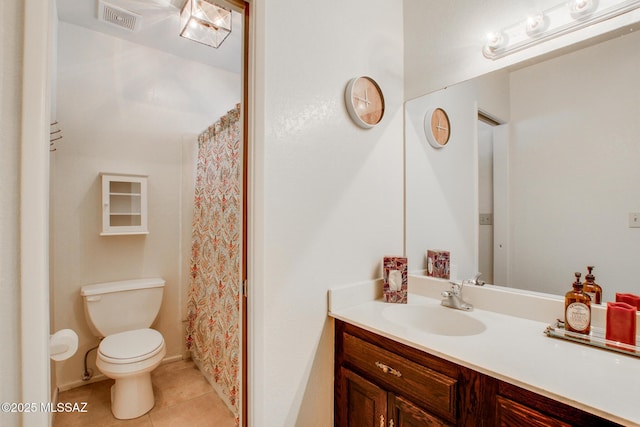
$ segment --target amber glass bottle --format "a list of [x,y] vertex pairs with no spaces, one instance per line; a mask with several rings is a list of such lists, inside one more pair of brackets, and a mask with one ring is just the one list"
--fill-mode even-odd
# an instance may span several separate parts
[[575,272],[575,281],[572,285],[573,289],[565,294],[565,330],[588,335],[590,333],[591,313],[591,309],[590,305],[591,301],[590,296],[583,292],[583,285],[580,280],[581,273]]
[[595,276],[592,274],[593,266],[587,266],[588,273],[585,277],[586,280],[583,284],[583,292],[589,295],[591,299],[592,303],[601,304],[602,300],[602,289],[595,281]]

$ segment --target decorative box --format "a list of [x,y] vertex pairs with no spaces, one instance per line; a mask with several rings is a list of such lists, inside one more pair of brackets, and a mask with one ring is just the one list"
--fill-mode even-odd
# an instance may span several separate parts
[[626,303],[634,307],[638,310],[640,310],[640,296],[634,294],[628,293],[616,293],[616,302],[621,302]]
[[385,302],[396,303],[407,303],[408,282],[407,273],[407,269],[408,261],[406,257],[387,256],[383,258],[383,297]]
[[607,302],[606,321],[606,332],[605,336],[607,340],[619,343],[623,343],[632,346],[636,346],[636,307],[624,302]]
[[426,254],[427,262],[427,275],[433,277],[445,279],[450,279],[450,255],[449,251],[441,250],[428,250]]

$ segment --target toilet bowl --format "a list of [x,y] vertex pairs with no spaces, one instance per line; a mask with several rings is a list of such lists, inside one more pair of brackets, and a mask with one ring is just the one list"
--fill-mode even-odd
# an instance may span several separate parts
[[96,359],[96,366],[106,377],[114,379],[115,383],[111,389],[111,409],[114,416],[119,419],[138,418],[153,408],[155,402],[150,374],[161,362],[166,354],[166,347],[162,334],[156,330],[149,328],[159,311],[164,283],[163,279],[142,279],[122,282],[114,282],[83,286],[81,292],[85,305],[85,310],[90,328],[98,337],[103,337],[98,348]]
[[106,376],[115,380],[115,384],[111,387],[111,409],[115,417],[119,419],[129,419],[138,417],[151,410],[155,403],[150,374],[159,365],[166,354],[166,348],[163,337],[159,332],[152,329],[138,329],[108,336],[100,344],[96,361],[96,366]]

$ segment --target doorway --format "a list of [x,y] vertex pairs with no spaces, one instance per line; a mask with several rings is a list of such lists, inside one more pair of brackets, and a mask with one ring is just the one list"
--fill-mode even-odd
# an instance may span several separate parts
[[478,265],[484,281],[488,283],[507,286],[509,273],[508,264],[509,231],[508,224],[509,182],[508,158],[509,154],[508,135],[508,124],[503,124],[488,113],[479,110],[477,124],[478,162],[478,210],[479,214],[478,239]]
[[482,272],[482,279],[488,283],[494,283],[493,272],[493,247],[494,243],[493,214],[493,205],[494,201],[493,186],[493,127],[495,124],[486,120],[479,113],[477,134],[478,148],[478,197],[479,219],[478,250],[478,271]]
[[[244,213],[242,221],[243,227],[243,249],[242,264],[240,273],[244,281],[246,278],[247,262],[246,251],[247,231],[246,187],[248,171],[247,153],[248,149],[248,98],[248,81],[247,70],[249,69],[248,64],[249,5],[247,2],[235,0],[228,0],[223,3],[239,13],[240,13],[242,25],[240,31],[242,35],[241,71],[240,86],[243,122],[242,129],[243,127],[242,144],[244,153],[243,158],[243,197]],[[48,169],[44,170],[37,170],[45,161],[48,165],[49,159],[49,142],[47,137],[46,146],[42,139],[49,134],[41,131],[38,135],[31,135],[31,139],[34,143],[32,148],[38,151],[38,155],[30,157],[29,162],[23,161],[23,176],[32,176],[41,178],[39,182],[33,182],[30,191],[28,186],[23,187],[23,192],[28,190],[31,200],[24,203],[35,205],[35,212],[41,212],[41,217],[50,217],[46,214],[46,210],[41,207],[47,205],[46,201],[48,198],[48,185],[50,181],[48,174]],[[55,63],[48,68],[46,62],[47,52],[53,50],[55,54],[56,46],[48,45],[49,39],[46,44],[39,40],[40,44],[31,43],[25,40],[25,56],[32,58],[42,58],[39,64],[33,64],[34,59],[31,65],[25,64],[25,79],[30,81],[39,70],[46,80],[47,74],[50,78],[52,70],[55,70]],[[77,299],[77,292],[65,290],[59,295],[57,295],[59,289],[53,289],[47,290],[48,284],[49,268],[46,261],[43,259],[41,264],[36,270],[41,275],[33,274],[38,283],[33,286],[34,290],[43,295],[43,304],[49,304],[48,298],[45,296],[50,295],[52,305],[66,298]],[[31,326],[27,329],[27,326],[23,320],[23,330],[31,336],[35,336],[32,322],[40,320],[39,326],[47,329],[41,331],[43,336],[48,336],[49,332],[49,325],[59,328],[65,325],[56,325],[55,319],[48,320],[50,309],[42,310],[43,307],[34,304],[32,299],[28,305],[27,301],[23,301],[23,319],[32,316]],[[43,365],[43,370],[33,369],[31,373],[23,376],[34,376],[40,373],[43,378],[50,378],[51,371],[50,371],[47,351],[42,345],[34,342],[33,346],[28,342],[36,340],[27,339],[25,342],[24,360],[29,357],[29,363],[23,363],[23,366],[34,366],[34,361],[39,365]],[[241,416],[242,424],[246,425],[247,415],[246,393],[247,387],[247,366],[246,361],[247,343],[246,320],[247,315],[246,306],[246,296],[241,294],[240,299],[242,306],[242,361],[241,371],[242,385],[241,392],[242,396],[241,405]],[[55,227],[51,226],[50,231],[36,227],[32,230],[39,230],[44,237],[39,241],[35,241],[31,247],[27,245],[23,245],[21,249],[23,258],[28,257],[33,257],[35,252],[42,254],[44,259],[55,255],[54,250],[49,254],[49,244],[46,240],[49,233],[53,239],[58,239],[63,242],[69,235],[57,233]],[[36,401],[50,401],[55,392],[56,381],[54,376],[54,382],[50,382],[46,380],[33,381],[32,378],[23,378],[24,396],[38,396],[40,397],[30,399]],[[48,107],[42,106],[50,103],[46,101],[56,102],[56,91],[51,92],[44,90],[40,93],[50,94],[50,99],[43,102],[42,95],[36,92],[25,93],[25,103],[33,105],[34,109],[41,108],[40,115],[33,115],[29,117],[41,117],[45,118],[47,132],[49,121]],[[66,148],[63,144],[72,145],[68,142],[75,138],[77,141],[89,141],[94,135],[85,133],[65,126],[64,120],[58,122],[63,134],[63,139],[58,142],[58,151],[54,154],[59,154]],[[52,35],[58,22],[52,22],[50,17],[55,15],[48,15],[48,10],[39,11],[40,19],[40,24],[45,24],[39,26],[38,30],[40,33],[44,29],[53,27],[51,33]],[[22,222],[24,228],[29,228],[29,223],[42,222],[42,218],[27,218],[23,215]],[[121,152],[123,164],[129,162],[129,166],[133,165],[131,158],[133,153],[125,151]],[[136,247],[140,248],[144,245],[139,241],[130,240],[126,245],[129,251]],[[78,312],[79,308],[77,300],[69,310],[82,320],[84,315]],[[87,195],[85,208],[92,205],[91,198],[91,188],[85,195]],[[116,125],[126,125],[127,119],[135,120],[135,117],[122,117],[123,121]],[[27,14],[35,10],[35,7],[30,6],[27,1]],[[92,95],[87,93],[86,98],[82,99],[83,102],[90,102]],[[61,189],[57,189],[51,194],[54,196],[61,196]],[[109,135],[105,132],[98,136],[109,141]],[[148,94],[157,97],[162,97],[163,93],[157,92]],[[114,240],[105,244],[108,246],[115,246]],[[55,275],[55,267],[54,262],[51,262],[51,268]],[[79,262],[78,268],[91,268],[91,266],[81,266]],[[36,421],[34,425],[43,425],[42,421]],[[80,160],[74,164],[78,165],[82,164],[84,160]],[[139,259],[136,261],[141,261],[141,265],[144,265],[145,259]],[[78,223],[79,228],[89,224]],[[99,59],[96,50],[94,59]],[[56,366],[52,365],[53,372],[56,372]],[[42,161],[39,163],[33,160],[38,158]],[[87,154],[86,150],[84,154],[80,153],[79,156],[81,157]],[[89,177],[90,187],[94,184]],[[82,149],[82,145],[78,144],[76,148]],[[27,27],[27,32],[35,29]],[[69,188],[70,193],[74,191],[74,188]],[[52,287],[56,285],[56,283],[51,282]],[[178,324],[177,329],[180,329],[179,322],[177,318]],[[136,100],[134,95],[134,101],[141,101],[141,99]],[[95,3],[83,1],[82,3]],[[31,72],[30,78],[26,77]],[[212,122],[216,117],[211,117]],[[144,78],[140,81],[144,84]],[[51,117],[56,118],[55,113]],[[73,272],[67,273],[71,276]],[[33,202],[34,194],[36,199]],[[39,69],[34,71],[34,67]],[[127,96],[132,96],[130,92]],[[30,138],[25,138],[26,142]],[[111,139],[112,143],[116,139]],[[38,314],[33,312],[38,310]],[[78,273],[77,268],[74,272]],[[31,38],[37,38],[35,35]],[[92,233],[97,236],[98,233]],[[45,31],[45,35],[49,32]],[[55,40],[55,36],[51,39]],[[46,87],[46,83],[42,84]],[[77,70],[80,72],[84,70]]]

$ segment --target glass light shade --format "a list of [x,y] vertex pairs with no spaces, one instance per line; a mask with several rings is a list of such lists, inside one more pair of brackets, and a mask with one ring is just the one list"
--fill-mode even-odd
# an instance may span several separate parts
[[180,21],[180,36],[215,48],[218,48],[231,32],[231,11],[205,0],[188,0],[181,12]]
[[587,16],[591,14],[597,9],[598,5],[598,0],[571,0],[568,4],[570,15],[575,19],[580,19]]
[[533,37],[542,33],[548,28],[549,21],[546,16],[542,13],[535,15],[533,15],[527,18],[525,25],[525,31],[528,36]]
[[503,48],[507,45],[508,42],[504,33],[500,32],[491,32],[486,35],[486,42],[485,49],[489,51],[494,52]]

